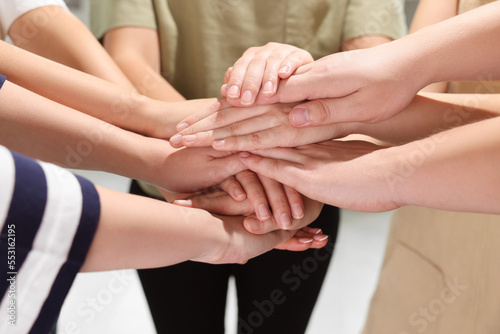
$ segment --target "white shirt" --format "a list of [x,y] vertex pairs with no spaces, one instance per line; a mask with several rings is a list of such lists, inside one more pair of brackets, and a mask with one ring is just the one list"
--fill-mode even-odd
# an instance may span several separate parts
[[[0,39],[5,39],[8,31],[13,22],[22,15],[34,9],[45,6],[52,5],[56,5],[68,9],[64,1],[62,0],[0,0]],[[35,26],[32,28],[36,29],[36,26],[40,26],[52,18],[51,11],[47,7],[47,11],[41,12],[39,17],[32,24]],[[28,35],[34,31],[27,30],[26,33],[27,34],[26,38],[30,38]]]

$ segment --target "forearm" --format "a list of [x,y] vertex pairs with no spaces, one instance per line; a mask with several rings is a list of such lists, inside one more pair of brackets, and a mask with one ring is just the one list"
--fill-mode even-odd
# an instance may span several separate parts
[[[483,81],[500,77],[500,70],[497,65],[500,54],[497,37],[500,32],[500,22],[498,18],[500,14],[500,3],[496,1],[488,5],[483,6],[474,10],[422,29],[395,42],[399,45],[401,51],[394,55],[402,54],[408,67],[415,67],[412,71],[417,79],[426,84],[443,81],[458,80]],[[477,56],[481,55],[479,62]]]
[[500,214],[499,200],[500,194],[500,176],[499,172],[500,166],[500,117],[491,119],[457,128],[414,142],[402,146],[376,152],[379,156],[380,160],[388,162],[381,173],[381,183],[385,184],[384,188],[391,192],[395,201],[402,205],[414,205],[425,206],[448,210],[465,211]]
[[7,81],[0,92],[1,105],[0,110],[0,141],[8,147],[32,157],[45,161],[52,162],[64,167],[105,171],[133,178],[144,179],[154,165],[161,164],[161,159],[174,151],[165,141],[147,138],[118,128],[93,117],[84,114],[39,96]]
[[[90,74],[133,91],[133,86],[84,24],[72,14],[62,7],[56,6],[43,6],[28,12],[14,21],[9,30],[9,34],[15,45],[43,57]],[[44,25],[37,22],[41,17],[45,18]],[[26,35],[28,29],[31,33],[27,39]]]
[[157,31],[153,29],[130,27],[119,27],[106,32],[104,39],[104,46],[114,60],[140,93],[148,97],[164,101],[182,101],[186,99],[166,80],[161,76],[161,70],[160,49]]
[[149,268],[170,265],[199,257],[208,251],[215,249],[226,241],[222,232],[222,221],[205,211],[194,209],[189,209],[141,197],[118,193],[107,189],[97,187],[101,200],[101,214],[99,226],[83,267],[81,271],[96,271],[129,268]]
[[120,127],[144,134],[149,131],[148,117],[147,113],[152,101],[138,94],[95,77],[32,54],[0,41],[1,50],[0,55],[0,72],[7,76],[10,81],[42,96]]
[[447,94],[421,93],[415,97],[411,104],[401,112],[388,120],[374,124],[358,123],[354,125],[356,133],[364,134],[387,143],[395,145],[399,145],[427,137],[435,133],[459,126],[475,122],[500,115],[500,95],[496,94]]

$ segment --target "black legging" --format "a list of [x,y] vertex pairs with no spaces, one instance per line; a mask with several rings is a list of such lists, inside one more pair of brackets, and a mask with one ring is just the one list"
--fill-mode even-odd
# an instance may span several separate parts
[[[244,265],[235,264],[215,265],[188,261],[177,265],[156,269],[139,270],[139,275],[149,304],[158,334],[198,333],[211,334],[224,333],[224,321],[228,280],[231,275],[235,277],[238,300],[238,333],[243,334],[267,333],[272,334],[280,333],[295,334],[304,333],[322,285],[332,255],[337,233],[339,218],[339,208],[325,206],[317,220],[310,225],[321,228],[325,234],[329,235],[329,242],[325,248],[296,252],[274,250],[250,260]],[[131,193],[147,196],[134,180],[131,187]]]

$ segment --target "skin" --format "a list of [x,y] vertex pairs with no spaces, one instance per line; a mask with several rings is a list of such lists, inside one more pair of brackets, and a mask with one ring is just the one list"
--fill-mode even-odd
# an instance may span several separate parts
[[296,189],[305,195],[329,204],[360,211],[386,211],[405,205],[417,205],[453,211],[464,211],[496,214],[500,213],[498,203],[499,191],[497,185],[499,181],[498,168],[500,167],[499,148],[500,136],[498,130],[500,118],[495,117],[490,119],[459,127],[399,146],[384,149],[367,142],[344,142],[332,141],[300,147],[296,149],[286,148],[256,151],[254,155],[247,153],[242,154],[241,159],[243,164],[254,171],[275,179]]
[[[43,96],[125,129],[151,137],[168,139],[175,131],[175,126],[178,122],[197,111],[212,109],[215,99],[202,99],[187,101],[178,94],[165,94],[170,89],[168,84],[163,78],[159,79],[154,62],[150,58],[146,59],[152,67],[138,67],[139,71],[144,70],[152,75],[143,76],[135,86],[121,70],[110,56],[81,22],[69,12],[57,6],[44,6],[31,11],[14,21],[9,30],[15,44],[25,49],[69,66],[93,74],[87,75],[43,58],[32,55],[2,42],[2,71],[12,81]],[[172,201],[189,195],[169,192],[164,189],[169,189],[177,192],[188,187],[165,186],[165,181],[160,182],[143,175],[140,179],[155,185],[163,185],[162,193],[167,200]],[[234,198],[245,199],[247,195],[240,184],[233,178],[229,178],[220,189],[229,189]],[[255,210],[265,204],[265,211],[269,212],[267,199],[262,200],[264,193],[250,195],[257,200],[254,202]],[[100,169],[102,163],[86,158],[90,166],[82,168]],[[290,198],[295,201],[291,205],[301,205],[301,197],[296,194]],[[275,212],[277,217],[285,215],[289,216],[290,208]],[[140,40],[147,44],[151,35],[146,32],[146,36],[141,35]],[[37,18],[50,17],[43,25],[38,24]],[[168,147],[158,155],[164,157],[164,152],[175,152]],[[279,192],[277,203],[282,203],[283,192]],[[142,55],[152,55],[151,48]],[[149,174],[156,171],[148,166]],[[162,166],[162,162],[157,159],[152,159],[161,163],[154,168]],[[183,154],[176,153],[176,157],[187,156]],[[191,157],[185,163],[195,162]],[[130,52],[133,60],[135,49]],[[27,39],[26,31],[32,32]],[[256,186],[247,188],[260,190]],[[37,28],[33,34],[33,24]],[[195,185],[192,190],[201,188]],[[156,172],[159,176],[165,172]],[[83,47],[87,52],[81,53]],[[134,69],[127,66],[128,71]],[[270,206],[278,206],[274,202]],[[162,96],[155,93],[163,92]],[[182,165],[182,160],[176,159]],[[132,174],[127,170],[127,176]],[[198,163],[205,162],[199,159]],[[82,131],[81,136],[86,136]]]
[[97,230],[81,271],[96,271],[132,268],[150,268],[170,265],[189,260],[211,263],[242,263],[273,248],[299,251],[311,248],[320,248],[326,245],[327,239],[319,230],[307,228],[300,231],[277,231],[262,235],[257,235],[247,232],[242,225],[243,217],[235,216],[231,217],[214,215],[202,210],[185,208],[139,196],[121,193],[96,186],[101,202],[101,215]]

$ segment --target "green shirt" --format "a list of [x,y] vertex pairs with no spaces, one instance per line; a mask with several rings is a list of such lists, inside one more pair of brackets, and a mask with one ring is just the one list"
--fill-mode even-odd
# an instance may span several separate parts
[[[204,98],[219,96],[224,74],[249,47],[266,45],[269,41],[290,44],[309,51],[315,59],[340,51],[342,42],[352,38],[367,35],[380,35],[395,39],[404,35],[406,31],[403,0],[91,0],[91,13],[90,17],[91,29],[97,38],[102,38],[105,32],[114,28],[126,26],[144,27],[159,30],[162,75],[187,99]],[[161,197],[160,193],[151,186],[140,183],[142,189],[154,197]]]

